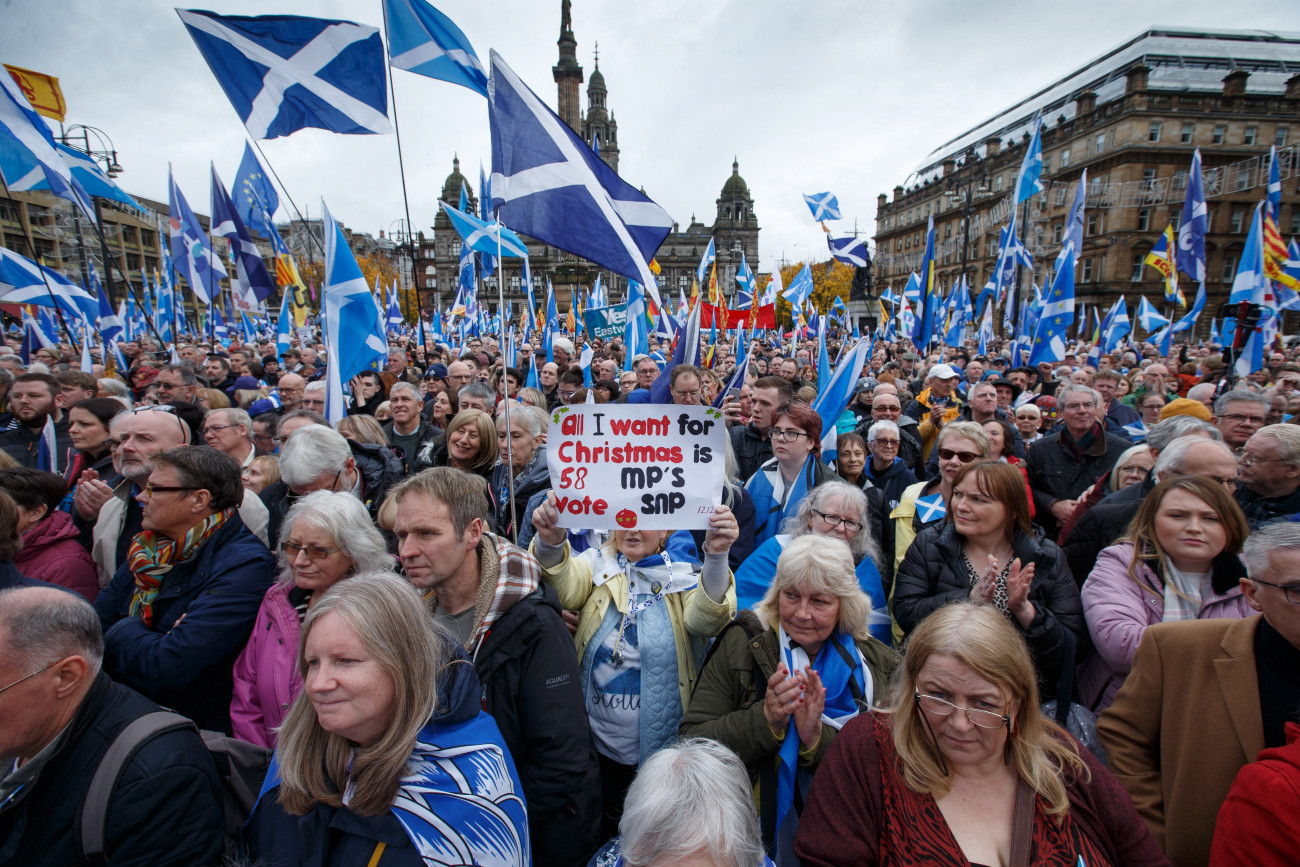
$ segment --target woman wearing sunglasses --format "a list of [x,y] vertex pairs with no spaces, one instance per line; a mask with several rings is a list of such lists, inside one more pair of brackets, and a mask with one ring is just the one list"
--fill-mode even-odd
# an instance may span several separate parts
[[969,600],[994,606],[1015,626],[1027,642],[1039,673],[1039,690],[1047,700],[1054,696],[1071,640],[1076,644],[1088,635],[1079,592],[1065,558],[1057,546],[1036,532],[1029,515],[1029,503],[1022,474],[1014,467],[996,460],[982,460],[960,468],[954,478],[944,521],[929,525],[916,536],[895,577],[892,611],[896,622],[905,637],[933,612],[954,601]]
[[284,520],[278,557],[282,578],[265,594],[251,636],[235,664],[231,716],[235,738],[274,749],[278,730],[303,685],[297,662],[302,623],[312,605],[338,582],[358,573],[391,569],[394,562],[363,503],[349,492],[318,491],[304,496],[289,511]]

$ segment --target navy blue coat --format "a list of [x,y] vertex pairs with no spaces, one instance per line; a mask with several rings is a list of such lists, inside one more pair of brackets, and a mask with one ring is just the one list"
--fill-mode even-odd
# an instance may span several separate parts
[[136,582],[125,562],[94,603],[104,629],[104,670],[116,680],[132,687],[159,704],[191,718],[200,728],[229,732],[233,665],[251,633],[261,601],[273,579],[276,563],[270,552],[245,525],[236,511],[191,560],[177,565],[166,575],[153,606],[154,626],[146,626],[141,618],[129,616],[129,606]]

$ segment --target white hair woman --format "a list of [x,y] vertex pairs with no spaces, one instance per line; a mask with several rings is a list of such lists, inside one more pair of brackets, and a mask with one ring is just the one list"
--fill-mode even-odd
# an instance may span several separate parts
[[694,737],[663,748],[646,761],[629,788],[625,811],[619,826],[620,836],[605,846],[591,863],[601,866],[654,867],[658,865],[709,865],[715,867],[770,867],[771,862],[764,853],[745,767],[737,756],[717,741]]
[[235,664],[231,714],[234,737],[270,748],[275,746],[278,728],[303,685],[295,662],[303,621],[312,606],[335,584],[359,572],[392,569],[393,560],[361,501],[351,494],[322,491],[308,494],[290,509],[282,526],[279,554],[280,580],[265,594],[248,642]]
[[526,812],[516,771],[495,722],[480,708],[478,679],[472,666],[457,659],[453,642],[433,625],[414,587],[393,573],[366,573],[337,584],[313,606],[303,624],[297,664],[305,686],[285,718],[273,764],[244,834],[251,862],[269,864],[420,864],[456,862],[526,867],[531,861]]
[[808,533],[790,541],[780,555],[772,584],[754,611],[742,611],[735,622],[722,632],[705,664],[679,732],[684,736],[713,738],[725,744],[743,760],[757,784],[764,843],[777,855],[777,863],[793,863],[789,856],[799,812],[817,766],[846,720],[886,699],[889,678],[898,661],[898,654],[868,632],[873,605],[859,586],[850,549],[843,539]]
[[499,459],[492,472],[490,487],[501,533],[513,539],[517,537],[516,528],[525,519],[524,511],[531,497],[551,487],[544,437],[547,419],[545,412],[534,407],[513,402],[509,414],[509,430],[506,425],[506,413],[499,410],[496,421]]
[[[559,527],[555,496],[552,491],[532,515],[536,531],[531,548],[542,568],[542,579],[556,588],[562,609],[580,611],[576,637],[581,682],[601,767],[606,833],[614,836],[627,786],[641,763],[674,736],[695,683],[707,640],[721,631],[735,616],[735,588],[726,555],[739,533],[735,516],[724,503],[715,508],[703,546],[703,566],[678,554],[678,549],[669,545],[670,530],[618,529],[603,546],[572,554],[566,530]],[[676,534],[696,550],[687,530]]]
[[848,545],[854,562],[859,587],[871,600],[873,611],[870,627],[872,634],[884,641],[890,641],[890,619],[888,614],[886,593],[879,566],[882,555],[872,535],[869,498],[863,489],[842,480],[832,480],[814,488],[801,504],[797,512],[786,521],[782,534],[760,544],[736,572],[737,606],[743,609],[754,609],[767,594],[783,550],[794,540],[806,535],[840,539]]

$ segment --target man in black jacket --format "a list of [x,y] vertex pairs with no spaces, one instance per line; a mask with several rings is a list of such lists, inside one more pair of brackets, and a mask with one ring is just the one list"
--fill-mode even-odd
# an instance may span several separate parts
[[53,419],[56,440],[52,457],[57,463],[57,471],[62,472],[66,467],[68,455],[72,448],[69,432],[69,424],[61,408],[63,399],[60,385],[53,375],[38,373],[25,373],[16,378],[9,394],[9,408],[13,416],[10,428],[0,432],[0,448],[16,461],[21,467],[38,468],[39,451],[43,432],[48,419]]
[[[0,679],[7,693],[0,702],[0,755],[14,758],[0,768],[0,864],[28,867],[80,864],[81,812],[93,774],[115,737],[131,722],[160,708],[129,688],[114,683],[100,668],[104,648],[95,609],[78,596],[56,588],[21,588],[0,592]],[[220,781],[203,742],[194,730],[184,729],[159,734],[145,743],[127,763],[113,790],[105,812],[103,853],[108,863],[182,867],[219,863],[225,839]]]
[[516,765],[528,805],[530,833],[535,864],[584,865],[600,844],[601,792],[599,765],[587,719],[574,643],[562,619],[555,590],[540,583],[540,567],[532,555],[487,531],[487,486],[479,476],[440,466],[410,478],[395,488],[380,516],[380,525],[396,533],[400,560],[407,578],[421,592],[435,622],[453,634],[472,659],[483,690],[484,709],[495,718]]
[[1300,512],[1300,427],[1290,424],[1278,424],[1262,427],[1248,439],[1239,458],[1241,487],[1235,494],[1252,530],[1269,523],[1291,519]]
[[1027,458],[1027,472],[1036,513],[1035,520],[1043,529],[1050,540],[1056,540],[1064,523],[1069,519],[1078,503],[1077,498],[1086,491],[1103,475],[1111,470],[1121,454],[1132,445],[1131,441],[1106,432],[1099,417],[1100,396],[1088,386],[1068,385],[1059,389],[1056,397],[1065,423],[1060,430],[1031,445]]
[[750,423],[743,426],[734,426],[728,431],[736,457],[738,476],[737,480],[744,485],[772,456],[769,430],[773,420],[772,415],[777,408],[790,402],[793,392],[786,380],[778,376],[765,376],[756,381],[752,390],[752,415]]

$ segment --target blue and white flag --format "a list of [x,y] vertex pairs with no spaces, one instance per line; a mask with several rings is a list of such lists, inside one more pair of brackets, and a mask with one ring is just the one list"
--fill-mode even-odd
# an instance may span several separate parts
[[1257,304],[1264,304],[1269,293],[1264,266],[1262,214],[1265,203],[1261,202],[1256,208],[1233,282],[1229,298],[1229,303],[1247,302]]
[[739,286],[736,303],[739,308],[746,308],[752,306],[756,287],[756,277],[748,265],[743,250],[742,252],[742,260],[739,268],[736,273],[735,278]]
[[269,239],[277,236],[271,221],[279,203],[278,195],[257,158],[250,143],[246,142],[244,151],[231,192],[237,213],[247,229],[258,233],[261,237]]
[[1137,314],[1138,324],[1144,331],[1151,333],[1169,324],[1171,319],[1161,314],[1146,298],[1141,297]]
[[700,344],[702,304],[697,303],[691,310],[684,326],[681,330],[671,360],[663,367],[650,388],[651,404],[672,404],[670,381],[670,375],[673,368],[680,364],[699,365],[701,356]]
[[89,263],[89,277],[88,284],[96,296],[98,304],[98,314],[95,320],[97,329],[106,346],[116,348],[115,344],[123,338],[124,326],[121,317],[113,308],[107,293],[103,287],[93,264]]
[[1197,320],[1205,307],[1207,298],[1205,283],[1201,282],[1199,286],[1192,308],[1182,317],[1175,322],[1172,327],[1172,332],[1175,333],[1194,328]]
[[1270,150],[1269,173],[1265,199],[1269,214],[1277,222],[1280,217],[1280,206],[1282,194],[1282,186],[1276,144]]
[[869,257],[866,241],[850,236],[835,238],[827,233],[827,241],[829,249],[833,257],[844,264],[857,268],[866,267]]
[[1073,242],[1075,252],[1083,250],[1084,225],[1086,194],[1087,168],[1081,174],[1068,215],[1063,241]]
[[169,167],[169,230],[171,253],[174,268],[186,279],[192,293],[205,305],[210,305],[219,288],[218,282],[226,273],[218,255],[213,251],[208,234],[202,227],[176,183]]
[[1205,239],[1208,227],[1208,213],[1203,184],[1201,155],[1198,147],[1194,153],[1188,177],[1187,188],[1179,226],[1175,268],[1202,282],[1206,279],[1206,262]]
[[697,282],[702,285],[704,284],[709,267],[715,262],[716,256],[716,250],[714,238],[711,237],[697,269]]
[[1107,354],[1114,351],[1120,344],[1124,337],[1131,332],[1131,324],[1124,296],[1122,294],[1103,319],[1101,326],[1101,344]]
[[282,15],[253,17],[222,16],[204,10],[176,10],[247,130],[256,139],[278,138],[309,127],[347,134],[373,134],[393,131],[386,114],[388,97],[383,43],[376,28],[345,21]]
[[922,524],[928,524],[943,518],[946,513],[946,509],[941,492],[937,492],[929,497],[918,497],[916,501],[916,517]]
[[[109,179],[95,159],[83,152],[56,142],[55,150],[88,195],[111,199],[139,211],[145,210],[140,204]],[[9,191],[31,191],[50,190],[50,184],[40,163],[28,148],[14,139],[0,134],[0,176],[16,179],[8,183]]]
[[526,299],[525,304],[527,314],[524,335],[526,340],[531,332],[535,332],[538,328],[535,293],[532,278],[529,257],[521,257],[522,271],[522,281]]
[[[3,73],[0,77],[3,91],[0,95],[0,137],[9,139],[27,151],[52,193],[73,203],[89,221],[95,222],[94,209],[89,195],[58,151],[49,128],[44,121],[31,107],[11,76]],[[11,178],[6,174],[4,178],[7,185],[21,178]]]
[[644,290],[638,282],[630,280],[628,286],[624,341],[626,349],[623,372],[632,371],[633,358],[640,354],[647,354],[649,349],[649,339],[647,321],[647,310]]
[[978,335],[979,342],[978,347],[978,353],[986,356],[994,338],[993,303],[991,300],[985,303]]
[[829,192],[824,192],[813,194],[805,194],[803,197],[815,221],[832,220],[837,220],[842,218],[839,204],[836,196]]
[[[818,381],[818,395],[812,407],[822,419],[821,461],[826,462],[836,459],[837,454],[837,440],[836,423],[849,402],[870,352],[871,344],[870,340],[860,340],[852,349],[843,353],[828,382]],[[808,460],[817,460],[816,456],[810,455]],[[819,341],[824,348],[825,340]]]
[[1042,142],[1041,138],[1042,128],[1042,118],[1036,118],[1031,140],[1028,145],[1018,174],[1015,204],[1018,205],[1037,193],[1042,192],[1044,188],[1040,178],[1043,170]]
[[1046,296],[1034,333],[1034,343],[1028,363],[1030,367],[1045,361],[1054,363],[1065,358],[1065,336],[1074,319],[1075,307],[1074,288],[1075,252],[1072,243],[1067,243],[1056,261],[1054,278]]
[[461,238],[465,247],[475,252],[497,254],[498,250],[503,258],[528,256],[528,251],[519,236],[497,222],[486,223],[443,202],[439,202],[452,224],[453,228]]
[[388,333],[401,333],[405,326],[405,320],[400,308],[398,287],[394,284],[388,293],[385,327]]
[[791,281],[784,291],[784,298],[796,309],[802,307],[811,296],[814,289],[814,283],[809,264],[805,264]]
[[293,323],[289,302],[292,292],[287,290],[283,295],[279,315],[277,320],[276,341],[277,357],[282,356],[291,346]]
[[47,415],[45,423],[39,439],[36,460],[36,468],[56,475],[60,473],[59,455],[57,445],[57,435],[53,415]]
[[658,205],[622,179],[592,151],[590,147],[519,79],[493,50],[488,91],[493,170],[490,191],[500,220],[514,229],[642,283],[658,307],[663,304],[648,264],[674,224],[672,218]]
[[1135,444],[1143,443],[1150,431],[1140,418],[1132,424],[1123,426],[1123,430],[1125,431]]
[[487,76],[476,53],[462,31],[443,13],[422,0],[384,0],[384,11],[391,65],[414,73],[460,85],[487,96]]
[[370,369],[386,358],[387,344],[380,323],[378,306],[340,228],[325,207],[324,214],[326,268],[322,294],[323,326],[327,351],[327,389],[326,416],[333,426],[346,414],[342,385],[363,370]]
[[62,310],[70,319],[79,322],[83,317],[92,318],[99,315],[99,302],[81,287],[72,283],[64,276],[7,248],[0,247],[0,304],[27,304]]
[[268,271],[257,247],[239,215],[236,207],[221,181],[215,169],[215,165],[211,163],[211,177],[212,191],[211,234],[227,238],[239,282],[244,291],[250,291],[258,303],[265,302],[274,292],[277,283]]

